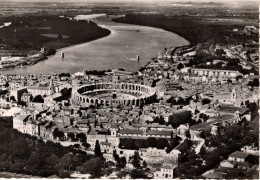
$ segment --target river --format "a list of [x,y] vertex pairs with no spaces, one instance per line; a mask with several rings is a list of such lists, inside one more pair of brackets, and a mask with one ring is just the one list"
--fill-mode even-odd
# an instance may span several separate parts
[[[161,51],[166,47],[189,45],[188,41],[176,34],[161,29],[143,26],[123,24],[113,22],[111,17],[97,15],[96,17],[91,15],[92,20],[102,27],[109,29],[111,33],[109,36],[90,42],[64,48],[58,51],[54,56],[50,56],[49,58],[31,66],[19,67],[12,69],[8,69],[0,70],[0,74],[28,74],[49,73],[53,72],[58,73],[67,72],[71,73],[80,72],[84,69],[91,70],[106,70],[116,68],[123,68],[127,71],[136,71],[147,63]],[[138,54],[140,57],[140,61],[131,61],[130,58],[135,58]],[[64,58],[61,58],[61,52],[64,52]],[[89,16],[85,18],[89,20]],[[80,16],[81,20],[82,16]]]

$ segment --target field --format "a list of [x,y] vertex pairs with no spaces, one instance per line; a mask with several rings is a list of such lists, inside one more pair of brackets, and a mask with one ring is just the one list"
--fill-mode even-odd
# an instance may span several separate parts
[[[245,38],[241,37],[236,37],[232,31],[234,28],[243,29],[246,23],[240,23],[239,21],[235,23],[225,22],[219,22],[200,20],[204,17],[198,18],[197,16],[196,18],[189,16],[166,16],[162,14],[128,14],[124,17],[112,19],[116,22],[132,24],[149,26],[163,29],[169,31],[173,32],[183,37],[189,41],[192,45],[194,44],[207,42],[218,43],[231,43],[236,42]],[[257,37],[252,37],[251,40],[257,41]],[[247,40],[251,38],[246,37]]]
[[63,39],[68,39],[69,37],[69,36],[62,34],[63,35],[57,34],[38,34],[40,35],[51,38],[55,38],[53,39],[58,38],[59,38],[59,36]]
[[91,41],[109,35],[110,31],[106,29],[100,27],[96,24],[90,21],[81,21],[71,20],[67,18],[63,18],[56,16],[25,16],[21,17],[10,17],[0,20],[0,22],[12,22],[11,26],[0,28],[0,49],[33,50],[40,50],[40,48],[46,46],[51,49],[57,49],[68,46],[80,43]]

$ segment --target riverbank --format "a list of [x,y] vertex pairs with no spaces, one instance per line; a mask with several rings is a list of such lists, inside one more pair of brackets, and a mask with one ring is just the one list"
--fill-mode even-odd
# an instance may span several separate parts
[[115,18],[111,20],[117,23],[123,23],[137,25],[147,26],[151,27],[160,28],[166,31],[168,31],[179,35],[189,41],[191,45],[195,45],[196,44],[200,41],[198,36],[193,33],[195,33],[195,29],[190,27],[189,29],[188,26],[191,26],[195,23],[189,22],[185,22],[184,24],[184,20],[179,19],[176,17],[167,17],[164,15],[158,15],[138,14],[128,14],[123,17]]
[[[35,74],[39,73],[43,74],[52,72],[57,73],[72,73],[82,72],[84,68],[89,71],[94,70],[102,70],[122,68],[130,72],[135,72],[148,63],[151,59],[157,55],[157,53],[166,47],[172,47],[186,45],[190,44],[187,40],[171,32],[158,28],[128,24],[116,23],[111,20],[114,16],[105,17],[100,17],[94,20],[97,25],[104,29],[108,29],[110,33],[108,36],[100,38],[94,41],[90,41],[86,43],[80,43],[56,49],[57,51],[55,55],[49,56],[47,60],[43,60],[32,66],[24,66],[20,68],[15,68],[12,70],[4,70],[0,71],[1,74]],[[138,54],[141,61],[130,61],[131,58],[135,58]],[[61,57],[61,52],[64,52],[64,58]]]
[[[16,47],[12,44],[7,41],[6,42],[10,49],[16,49],[14,54],[11,52],[15,50],[6,50],[6,56],[14,56],[19,52],[30,52],[29,44],[37,44],[38,48],[43,47],[47,51],[43,53],[39,51],[34,55],[27,56],[16,61],[5,62],[0,65],[0,74],[1,70],[10,69],[17,67],[22,67],[34,65],[41,61],[45,60],[54,55],[58,52],[63,50],[69,48],[77,46],[109,36],[111,33],[111,31],[105,28],[99,26],[95,23],[91,21],[87,21],[81,20],[77,21],[66,18],[62,18],[54,16],[36,16],[34,20],[32,16],[23,18],[24,24],[23,24],[16,25],[19,30],[19,33],[16,33],[21,37],[27,40],[22,42],[17,42]],[[3,38],[10,36],[8,31],[13,25],[0,29],[0,37],[2,34]],[[58,21],[62,21],[62,25],[65,29],[56,28],[55,25],[59,26],[60,22]],[[83,28],[85,31],[78,33],[72,33],[76,31]],[[36,39],[27,38],[28,34]],[[31,27],[25,24],[27,23],[31,23]],[[49,36],[42,36],[42,34],[47,35]],[[33,47],[31,51],[35,51]],[[34,57],[38,55],[40,57]],[[60,30],[59,33],[56,31]],[[42,19],[44,21],[42,24]],[[78,37],[82,36],[82,38]],[[1,56],[5,57],[5,55]]]
[[54,55],[58,52],[71,48],[72,48],[83,45],[90,42],[97,40],[99,40],[105,38],[110,35],[111,35],[111,31],[108,29],[110,32],[107,36],[101,37],[97,39],[92,40],[80,43],[71,45],[68,45],[68,46],[57,49],[56,48],[56,53]]
[[[40,57],[38,58],[33,57],[27,53],[26,54],[27,58],[22,58],[16,61],[5,62],[1,64],[1,69],[12,68],[19,66],[26,66],[33,65],[43,60],[47,59],[50,55],[54,55],[54,53],[48,53],[49,51],[54,52],[62,50],[62,49],[87,43],[110,35],[112,33],[109,30],[99,26],[95,23],[91,21],[77,20],[48,15],[44,16],[24,16],[17,18],[13,18],[9,17],[8,20],[11,20],[10,25],[0,28],[0,35],[5,44],[0,44],[0,47],[2,50],[7,52],[6,57],[10,56],[16,56],[17,52],[25,53],[23,52],[37,51],[34,55],[40,54]],[[14,27],[16,29],[15,33],[15,37],[19,37],[19,39],[15,39],[13,40],[9,38],[14,36],[13,31]],[[42,52],[43,47],[46,51],[48,52]],[[15,50],[15,54],[11,53]],[[27,62],[23,61],[27,59]],[[2,57],[5,57],[3,54]]]
[[[8,19],[12,24],[6,27],[0,29],[0,35],[5,43],[5,47],[0,47],[4,49],[8,48],[9,49],[14,49],[19,50],[30,49],[34,50],[37,49],[39,50],[43,47],[47,47],[55,50],[72,45],[91,41],[107,36],[111,33],[108,29],[103,28],[99,26],[95,23],[91,21],[79,20],[66,18],[62,18],[54,15],[50,15],[34,16],[29,16],[13,17]],[[17,29],[16,30],[15,35],[20,38],[15,39],[9,38],[14,36],[13,28]]]

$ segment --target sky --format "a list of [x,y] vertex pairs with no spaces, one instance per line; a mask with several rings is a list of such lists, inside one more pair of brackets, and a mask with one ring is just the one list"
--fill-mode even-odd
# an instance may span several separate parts
[[[145,3],[151,3],[149,2],[156,3],[166,3],[183,2],[217,2],[224,2],[222,3],[229,2],[245,2],[245,0],[0,0],[0,2],[54,2],[52,3],[61,2],[77,2],[84,3],[82,2],[93,3],[107,3],[111,2],[124,3],[136,3],[140,2]],[[259,0],[247,0],[247,2],[249,1],[258,3],[259,5]]]

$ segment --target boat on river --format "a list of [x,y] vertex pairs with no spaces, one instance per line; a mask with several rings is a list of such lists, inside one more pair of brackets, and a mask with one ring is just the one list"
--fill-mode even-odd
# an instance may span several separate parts
[[140,56],[138,55],[137,54],[136,58],[132,58],[129,60],[134,61],[140,61]]

